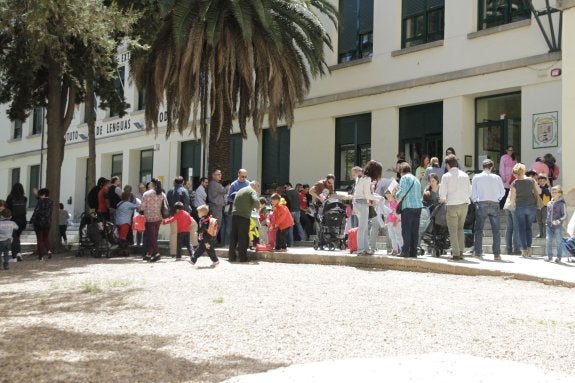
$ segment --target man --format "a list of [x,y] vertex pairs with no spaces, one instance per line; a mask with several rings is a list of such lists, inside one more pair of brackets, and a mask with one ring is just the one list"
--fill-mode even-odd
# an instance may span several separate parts
[[121,193],[122,195],[121,181],[120,177],[114,175],[111,179],[109,188],[106,197],[108,204],[111,219],[114,223],[115,219],[115,211],[118,203],[121,202]]
[[224,229],[222,241],[224,245],[228,244],[230,240],[232,222],[232,205],[236,195],[236,193],[245,187],[249,186],[248,173],[246,169],[240,169],[238,172],[238,178],[231,184],[227,194],[226,201],[226,205],[224,208]]
[[411,166],[405,162],[399,165],[400,176],[399,188],[395,196],[397,199],[402,201],[403,210],[401,214],[401,225],[402,235],[404,243],[401,252],[399,256],[415,258],[417,257],[419,241],[419,225],[422,207],[423,207],[422,200],[421,185],[419,181],[411,172]]
[[[313,201],[320,204],[324,202],[326,198],[331,198],[335,193],[334,188],[335,180],[335,176],[332,174],[328,174],[325,179],[318,181],[309,191],[309,192],[313,199]],[[324,195],[324,190],[327,190],[327,195]]]
[[300,222],[306,234],[308,239],[313,233],[313,218],[308,213],[309,205],[311,202],[311,196],[309,193],[310,186],[307,184],[302,185],[302,189],[299,193],[300,203]]
[[109,206],[109,202],[107,198],[107,194],[110,186],[110,180],[104,179],[102,182],[102,186],[98,192],[97,196],[98,198],[98,204],[97,213],[101,220],[110,221]]
[[[184,180],[182,176],[176,176],[173,182],[173,187],[167,193],[166,197],[168,202],[170,217],[174,216],[176,212],[176,203],[180,201],[183,205],[183,210],[190,213],[190,198],[187,189],[183,186]],[[182,258],[176,258],[177,252],[178,241],[177,238],[177,221],[175,220],[170,223],[170,242],[169,246],[170,250],[170,256],[180,260]],[[193,220],[192,225],[197,232],[197,222],[194,226],[195,221]],[[197,246],[197,239],[195,244]],[[192,232],[191,228],[189,232]]]
[[239,254],[239,262],[248,262],[247,251],[249,243],[249,229],[252,210],[259,207],[259,199],[258,195],[260,190],[259,182],[255,181],[251,181],[247,186],[243,187],[235,193],[232,209],[232,221],[231,234],[228,258],[229,262],[235,262]]
[[493,161],[489,159],[485,159],[482,164],[483,172],[474,176],[472,182],[471,199],[476,205],[474,245],[474,251],[473,255],[476,257],[482,257],[483,253],[482,248],[483,231],[485,220],[489,218],[491,225],[493,236],[492,250],[494,255],[494,260],[501,260],[500,253],[500,216],[499,201],[505,196],[505,190],[501,176],[492,173]]
[[441,201],[445,201],[447,213],[446,218],[452,251],[452,260],[459,260],[463,259],[463,253],[465,244],[464,239],[464,225],[467,214],[469,202],[471,194],[471,187],[469,177],[466,173],[459,169],[457,158],[452,153],[445,158],[445,164],[447,171],[442,177],[439,192],[439,197]]
[[[223,211],[226,201],[227,189],[222,185],[221,181],[222,175],[221,170],[217,169],[212,174],[212,180],[208,183],[207,196],[209,203],[210,213],[212,217],[217,219],[219,223],[219,228],[218,232],[221,236],[223,232]],[[224,243],[223,242],[220,236],[220,243]]]
[[207,204],[207,195],[208,181],[207,177],[202,177],[200,180],[200,184],[196,190],[195,193],[195,201],[194,206],[198,207]]
[[299,194],[296,189],[293,188],[291,183],[288,182],[283,185],[286,191],[286,198],[287,206],[289,210],[294,221],[294,225],[288,230],[288,241],[287,246],[290,247],[293,245],[294,239],[294,230],[297,230],[300,241],[305,239],[305,233],[300,221],[300,198]]

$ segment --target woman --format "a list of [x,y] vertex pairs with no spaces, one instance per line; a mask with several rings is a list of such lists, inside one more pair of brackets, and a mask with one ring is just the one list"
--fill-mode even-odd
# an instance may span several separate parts
[[513,173],[513,168],[517,163],[513,148],[513,146],[508,146],[505,154],[501,156],[500,160],[499,169],[499,174],[503,182],[505,190],[505,195],[500,201],[500,209],[502,209],[509,194],[510,189],[512,181]]
[[353,196],[353,208],[358,220],[358,231],[357,235],[358,255],[373,255],[374,253],[369,247],[369,232],[368,228],[369,216],[369,202],[378,202],[382,197],[374,193],[372,183],[376,183],[381,178],[382,172],[382,164],[376,161],[370,160],[365,167],[362,176],[358,178],[356,184]]
[[50,260],[51,254],[49,244],[49,235],[51,224],[53,204],[52,200],[49,197],[49,190],[46,188],[42,188],[37,192],[38,200],[30,221],[33,225],[37,240],[37,251],[39,260],[43,260],[46,255]]
[[444,168],[441,167],[439,161],[437,157],[432,157],[430,161],[430,165],[426,170],[424,174],[424,178],[429,185],[430,179],[430,174],[435,173],[440,180],[444,173]]
[[163,219],[161,211],[164,201],[166,197],[162,190],[161,182],[154,177],[151,182],[152,188],[151,188],[143,194],[142,201],[140,208],[146,219],[145,227],[146,239],[146,253],[143,258],[144,261],[157,262],[161,258],[158,247],[158,234],[162,219]]
[[516,179],[511,187],[510,194],[511,203],[515,208],[515,216],[517,223],[517,227],[519,231],[519,238],[522,257],[532,257],[532,252],[531,246],[532,244],[532,225],[535,220],[537,208],[537,202],[536,195],[540,194],[540,189],[536,182],[531,178],[525,176],[525,165],[521,163],[517,163],[513,169],[513,173]]
[[439,194],[440,180],[438,175],[434,173],[431,173],[429,179],[429,184],[423,194],[423,204],[425,207],[429,207],[429,212],[432,213],[434,208],[439,202]]
[[426,170],[429,166],[430,162],[430,156],[427,154],[423,154],[421,158],[420,166],[416,169],[416,171],[415,175],[421,184],[421,190],[425,190],[426,186],[427,188],[428,180],[424,178]]
[[10,193],[7,198],[6,203],[7,207],[12,211],[12,219],[18,226],[18,230],[14,230],[12,237],[12,246],[11,244],[12,257],[18,261],[22,261],[21,247],[20,238],[21,234],[26,227],[27,219],[26,220],[27,206],[27,199],[24,194],[24,189],[22,183],[15,183],[12,188]]
[[459,159],[456,155],[455,151],[453,147],[448,147],[446,150],[444,159],[441,165],[441,167],[444,171],[444,173],[448,171],[446,171],[445,161],[445,157],[446,157],[451,154],[455,156],[456,156],[457,160],[457,166],[460,170],[465,171],[465,170],[461,165],[461,163]]

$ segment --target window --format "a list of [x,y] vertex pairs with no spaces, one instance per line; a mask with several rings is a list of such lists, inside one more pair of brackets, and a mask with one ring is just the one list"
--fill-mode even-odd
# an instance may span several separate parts
[[444,37],[444,0],[403,0],[402,15],[402,48],[428,43],[433,41],[442,40]]
[[181,166],[180,175],[188,180],[191,178],[193,187],[195,188],[199,185],[199,181],[201,173],[201,140],[193,140],[189,141],[181,142]]
[[364,114],[362,115],[352,116],[336,119],[336,139],[335,160],[336,182],[338,187],[342,187],[351,184],[351,169],[355,166],[359,166],[364,167],[371,158],[371,114]]
[[[118,101],[123,101],[124,99],[124,91],[125,71],[125,67],[119,67],[116,74],[115,85],[116,93],[119,99]],[[118,116],[120,111],[116,107],[110,106],[110,117]]]
[[478,30],[481,30],[526,19],[531,19],[530,10],[525,4],[524,0],[479,0],[478,25]]
[[123,154],[115,154],[113,155],[112,156],[112,162],[111,177],[117,176],[121,178],[122,176],[123,156]]
[[152,148],[147,150],[142,150],[140,154],[140,182],[146,183],[151,181],[153,173],[153,165],[154,151]]
[[22,137],[22,128],[23,122],[20,120],[15,120],[14,123],[14,127],[12,139],[21,139]]
[[44,113],[43,108],[38,107],[33,109],[33,119],[32,130],[31,134],[33,135],[40,134],[42,131],[44,123]]
[[341,20],[339,29],[338,46],[338,63],[343,63],[366,57],[371,57],[373,52],[373,0],[340,0],[339,5]]
[[273,137],[269,129],[265,129],[262,134],[262,190],[266,190],[274,185],[279,185],[289,181],[290,149],[290,131],[285,127],[278,127],[276,131],[276,138]]
[[30,208],[34,208],[36,206],[37,200],[37,199],[33,197],[33,193],[32,190],[35,189],[40,189],[40,165],[34,165],[30,167],[29,188],[28,187],[30,198],[28,199]]
[[138,90],[137,111],[138,110],[143,110],[145,107],[146,98],[145,95],[145,91],[143,90]]
[[20,168],[15,168],[11,169],[11,185],[13,185],[20,182]]

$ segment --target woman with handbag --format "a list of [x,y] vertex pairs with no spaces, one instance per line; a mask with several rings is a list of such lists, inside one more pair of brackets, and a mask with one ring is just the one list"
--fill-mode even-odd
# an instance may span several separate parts
[[381,178],[382,172],[382,164],[376,161],[370,160],[365,167],[362,176],[358,177],[355,187],[353,197],[353,208],[358,220],[358,231],[357,235],[358,255],[373,255],[374,253],[369,246],[369,232],[368,228],[369,218],[369,202],[373,201],[377,202],[383,198],[373,192],[372,181],[376,182]]
[[401,222],[403,245],[400,256],[405,257],[411,257],[416,258],[418,249],[419,239],[419,224],[422,207],[422,201],[421,184],[411,172],[411,166],[407,163],[401,164],[401,176],[399,184],[399,189],[395,196],[400,201],[396,212],[401,215]]
[[540,190],[535,180],[526,176],[526,170],[525,165],[521,163],[517,163],[513,168],[513,173],[516,179],[511,187],[509,198],[511,199],[511,204],[515,209],[515,216],[517,223],[519,234],[519,239],[521,250],[522,257],[532,257],[532,251],[531,247],[532,243],[532,225],[535,219],[538,206],[537,206]]
[[146,218],[145,229],[147,240],[147,251],[143,258],[144,261],[157,262],[161,258],[158,247],[158,233],[163,217],[162,211],[168,212],[166,196],[162,191],[161,182],[154,177],[151,182],[154,186],[143,194],[142,201],[140,208]]

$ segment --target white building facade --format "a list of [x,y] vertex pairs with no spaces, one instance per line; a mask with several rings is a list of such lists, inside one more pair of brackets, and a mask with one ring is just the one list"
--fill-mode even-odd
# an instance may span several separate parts
[[[232,135],[230,168],[233,176],[241,166],[248,170],[250,177],[269,185],[286,181],[312,183],[333,172],[342,186],[348,181],[351,167],[373,158],[382,162],[385,168],[394,166],[397,152],[404,152],[415,167],[423,153],[441,157],[447,147],[453,147],[467,171],[479,170],[482,159],[489,157],[496,162],[509,144],[513,145],[520,161],[529,166],[536,157],[552,152],[563,172],[559,181],[573,189],[575,182],[566,170],[574,148],[569,131],[564,128],[563,110],[570,95],[565,78],[564,55],[575,56],[566,50],[568,40],[559,41],[559,11],[551,10],[552,34],[547,14],[540,16],[545,35],[534,16],[521,0],[334,0],[342,15],[340,30],[331,30],[335,50],[326,57],[332,73],[315,81],[305,102],[297,108],[293,129],[280,128],[278,138],[274,140],[266,130],[259,140],[251,133],[246,141],[238,134]],[[120,175],[124,184],[137,185],[153,176],[163,178],[168,188],[174,176],[194,177],[206,176],[206,153],[199,140],[192,135],[175,133],[165,140],[165,114],[159,115],[160,129],[158,136],[145,133],[143,99],[129,78],[129,51],[121,51],[118,58],[121,87],[131,107],[123,118],[111,116],[109,111],[97,110],[97,177]],[[14,182],[21,182],[27,191],[45,183],[44,111],[37,109],[26,122],[9,122],[3,106],[0,112],[0,198],[5,198]],[[77,218],[85,206],[88,147],[83,105],[79,105],[67,136],[60,200]],[[569,9],[565,11],[563,36],[573,28]],[[545,0],[533,0],[535,10],[545,9]]]

